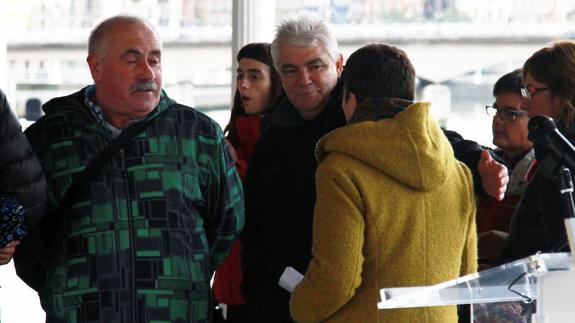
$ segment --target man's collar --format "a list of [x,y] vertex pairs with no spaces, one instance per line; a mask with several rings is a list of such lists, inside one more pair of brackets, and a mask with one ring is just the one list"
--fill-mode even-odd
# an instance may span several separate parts
[[91,85],[86,87],[84,91],[84,103],[89,109],[96,121],[111,137],[115,138],[121,133],[121,129],[116,128],[110,124],[105,120],[102,107],[97,104],[94,100],[96,91],[95,85]]
[[84,104],[87,106],[97,122],[106,131],[115,138],[128,126],[142,120],[153,116],[166,109],[172,104],[177,102],[168,97],[168,96],[164,89],[161,90],[160,99],[154,110],[144,117],[130,120],[123,129],[118,129],[105,120],[103,108],[95,102],[96,86],[91,84],[84,89]]

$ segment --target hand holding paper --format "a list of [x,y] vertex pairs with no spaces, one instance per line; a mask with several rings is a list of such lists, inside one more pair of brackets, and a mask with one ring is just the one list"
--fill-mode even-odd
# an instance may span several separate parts
[[278,284],[283,288],[289,292],[292,293],[295,288],[300,282],[303,278],[304,276],[292,267],[288,266],[284,271],[279,280]]

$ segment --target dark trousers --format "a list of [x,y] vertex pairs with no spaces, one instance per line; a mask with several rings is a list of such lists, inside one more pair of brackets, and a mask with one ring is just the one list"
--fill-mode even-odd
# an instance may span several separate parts
[[218,307],[214,308],[213,319],[214,317],[213,323],[250,323],[249,309],[249,305],[227,305],[226,319],[223,318],[222,310]]

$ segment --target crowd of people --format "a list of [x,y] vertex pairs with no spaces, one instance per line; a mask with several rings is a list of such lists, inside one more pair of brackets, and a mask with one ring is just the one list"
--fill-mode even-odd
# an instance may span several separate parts
[[[550,117],[569,141],[575,143],[575,41],[560,40],[534,53],[521,68],[502,76],[493,87],[494,102],[485,108],[493,118],[493,143],[497,148],[489,149],[439,125],[430,112],[433,103],[415,101],[416,72],[406,52],[391,44],[377,43],[363,46],[344,59],[328,23],[314,16],[300,15],[280,22],[272,43],[248,43],[237,53],[236,89],[229,124],[223,132],[213,120],[193,108],[174,102],[162,88],[162,41],[152,24],[135,16],[115,16],[102,21],[89,36],[87,61],[94,83],[68,96],[54,98],[43,105],[44,115],[24,132],[0,91],[0,197],[15,198],[25,211],[20,237],[5,231],[1,236],[12,237],[0,248],[0,265],[14,260],[18,276],[38,293],[47,322],[456,322],[467,313],[452,306],[388,310],[377,309],[381,288],[432,285],[533,254],[569,250],[562,220],[573,212],[559,188],[558,170],[566,166],[543,145],[528,138],[528,119],[539,114]],[[304,275],[292,293],[277,283],[289,266]]]

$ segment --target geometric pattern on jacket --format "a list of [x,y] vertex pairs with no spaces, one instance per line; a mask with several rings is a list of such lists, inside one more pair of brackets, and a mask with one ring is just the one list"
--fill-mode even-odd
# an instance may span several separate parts
[[[46,274],[39,277],[40,285],[36,287],[49,322],[210,322],[210,279],[213,271],[225,258],[244,224],[243,191],[234,164],[225,147],[221,130],[214,121],[194,109],[176,104],[163,93],[158,106],[147,118],[153,118],[146,130],[137,135],[92,178],[89,189],[74,201],[70,212],[69,229],[65,231],[65,251],[56,264],[43,269],[44,261],[22,259],[24,264],[36,261],[36,273],[25,273],[29,266],[18,270],[22,277]],[[54,209],[76,175],[88,165],[91,159],[112,140],[84,105],[84,89],[72,95],[51,100],[44,107],[46,115],[25,131],[42,165],[49,184],[48,190],[49,208]],[[44,254],[42,250],[31,250],[19,256],[26,259],[26,254]]]

